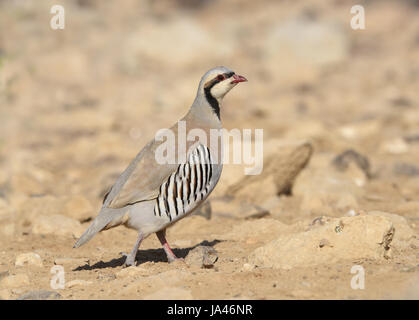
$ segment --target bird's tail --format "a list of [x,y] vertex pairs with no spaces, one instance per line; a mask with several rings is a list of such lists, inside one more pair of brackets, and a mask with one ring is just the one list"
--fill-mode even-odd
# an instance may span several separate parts
[[113,209],[104,207],[101,211],[97,217],[93,221],[88,228],[77,241],[72,248],[77,248],[84,244],[94,237],[96,234],[104,229],[108,229],[116,226],[126,222],[126,217],[127,210],[119,209]]

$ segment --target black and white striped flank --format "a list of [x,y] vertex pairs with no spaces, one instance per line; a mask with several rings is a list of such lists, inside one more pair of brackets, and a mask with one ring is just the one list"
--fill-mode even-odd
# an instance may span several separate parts
[[205,146],[199,144],[190,154],[186,163],[178,166],[177,171],[171,174],[167,180],[161,185],[154,209],[155,216],[167,216],[171,221],[177,217],[181,217],[189,213],[202,200],[206,197],[211,190],[211,180],[213,176],[213,167],[212,169],[210,150]]

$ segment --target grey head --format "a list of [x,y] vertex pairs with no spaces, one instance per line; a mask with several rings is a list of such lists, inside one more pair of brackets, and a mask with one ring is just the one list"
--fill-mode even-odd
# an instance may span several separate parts
[[200,81],[196,97],[193,105],[209,105],[216,114],[219,119],[220,117],[220,104],[225,95],[233,88],[239,83],[247,81],[245,77],[236,74],[235,72],[228,68],[223,66],[219,66],[209,70],[202,77]]

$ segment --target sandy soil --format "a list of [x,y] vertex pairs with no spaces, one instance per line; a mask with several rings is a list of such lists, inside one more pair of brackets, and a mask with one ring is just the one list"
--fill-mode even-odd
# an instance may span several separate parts
[[[352,1],[228,1],[160,1],[158,5],[148,1],[127,0],[122,3],[99,1],[0,1],[0,299],[31,297],[79,299],[419,299],[419,32],[419,7],[416,1],[370,1],[365,5],[366,30],[351,30],[350,25]],[[223,102],[222,117],[224,128],[264,129],[264,172],[255,178],[245,177],[243,166],[226,165],[219,183],[201,214],[188,217],[168,230],[168,237],[177,255],[186,259],[169,264],[155,235],[144,241],[137,255],[138,267],[123,268],[122,252],[131,251],[137,232],[121,227],[102,232],[82,248],[72,249],[74,242],[99,210],[104,194],[122,170],[158,129],[168,127],[186,112],[193,99],[199,79],[206,70],[217,65],[226,65],[250,80],[234,89]],[[210,268],[201,268],[192,257],[194,247],[213,246],[219,259]],[[65,6],[65,30],[50,29],[50,7],[58,2]],[[53,289],[50,284],[53,265],[64,266],[65,289]],[[361,265],[365,273],[365,289],[352,289],[353,265]]]

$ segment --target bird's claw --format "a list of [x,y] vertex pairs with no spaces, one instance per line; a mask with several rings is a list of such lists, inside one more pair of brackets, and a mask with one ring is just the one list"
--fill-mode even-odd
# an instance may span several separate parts
[[120,254],[125,257],[126,257],[126,259],[123,265],[124,268],[132,266],[135,266],[136,265],[135,261],[135,257],[132,256],[123,252],[120,253]]

